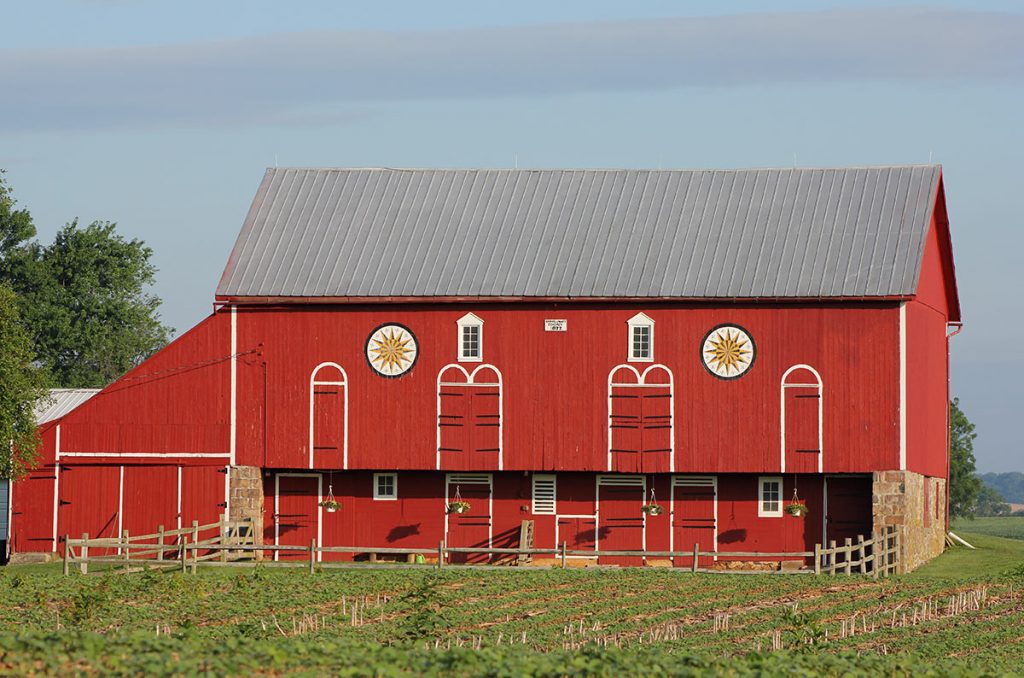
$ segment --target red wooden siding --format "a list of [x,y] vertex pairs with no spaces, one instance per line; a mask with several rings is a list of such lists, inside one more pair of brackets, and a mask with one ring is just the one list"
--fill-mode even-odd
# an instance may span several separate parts
[[[512,304],[434,306],[392,305],[238,309],[238,351],[261,347],[266,367],[239,361],[238,463],[286,468],[308,468],[309,422],[307,392],[311,370],[327,360],[341,365],[348,374],[349,469],[436,469],[441,448],[441,469],[491,471],[504,469],[607,471],[609,444],[609,373],[626,359],[626,320],[638,311],[635,304],[584,305]],[[672,371],[675,383],[671,409],[676,472],[707,473],[777,471],[780,466],[779,384],[786,369],[797,364],[811,364],[826,378],[824,472],[850,472],[899,467],[898,305],[801,308],[783,306],[731,307],[725,310],[696,305],[676,304],[643,308],[656,322],[655,359]],[[476,402],[477,387],[446,385],[438,396],[439,372],[457,359],[456,321],[471,309],[487,323],[485,354],[501,371],[501,427],[493,427],[495,391]],[[714,379],[700,364],[699,344],[707,329],[725,321],[743,325],[757,341],[758,356],[752,369],[739,380]],[[367,335],[383,321],[400,322],[416,333],[420,357],[410,372],[396,379],[383,379],[371,371],[362,355]],[[666,471],[664,397],[623,412],[643,423],[615,448],[649,450],[635,468],[643,472]],[[544,332],[545,318],[566,319],[567,332]],[[445,384],[465,378],[448,369]],[[647,377],[664,382],[655,369]],[[475,454],[472,464],[458,461]],[[492,452],[500,441],[501,455]]]

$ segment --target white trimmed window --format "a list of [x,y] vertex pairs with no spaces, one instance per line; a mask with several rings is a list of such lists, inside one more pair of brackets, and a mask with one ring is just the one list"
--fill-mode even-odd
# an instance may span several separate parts
[[759,480],[758,511],[758,517],[781,517],[783,514],[783,503],[782,499],[783,485],[782,476],[761,476]]
[[373,477],[373,500],[397,500],[397,473],[375,473]]
[[458,333],[458,362],[482,362],[482,345],[483,321],[477,316],[469,312],[457,321]]
[[553,474],[535,474],[532,475],[532,513],[536,515],[556,515],[556,476]]
[[628,362],[653,362],[654,358],[653,346],[654,342],[654,321],[644,313],[639,313],[628,320]]

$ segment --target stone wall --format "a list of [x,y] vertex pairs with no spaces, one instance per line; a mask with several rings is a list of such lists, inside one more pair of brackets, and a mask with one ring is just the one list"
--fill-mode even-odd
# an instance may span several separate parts
[[229,519],[236,520],[251,518],[254,522],[256,543],[262,545],[264,499],[263,492],[262,474],[260,467],[238,466],[232,466],[230,469],[229,482],[230,512]]
[[873,518],[875,531],[887,526],[897,526],[900,534],[900,549],[899,566],[900,572],[910,572],[941,553],[944,549],[946,529],[946,479],[929,477],[908,471],[878,471],[873,473]]

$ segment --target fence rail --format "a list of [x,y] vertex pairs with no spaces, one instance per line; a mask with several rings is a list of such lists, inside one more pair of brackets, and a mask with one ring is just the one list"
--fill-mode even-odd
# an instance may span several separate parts
[[[431,556],[438,568],[450,565],[451,555],[518,556],[517,563],[527,556],[553,556],[563,568],[568,557],[615,557],[689,559],[685,567],[693,572],[718,570],[699,567],[702,559],[737,559],[743,561],[775,561],[813,558],[812,568],[780,571],[822,574],[868,574],[876,578],[897,573],[899,566],[899,533],[895,527],[888,527],[869,538],[845,539],[841,546],[832,540],[827,546],[816,544],[813,551],[788,552],[720,551],[701,551],[698,544],[688,551],[586,550],[569,549],[564,541],[556,548],[515,548],[449,547],[442,540],[436,548],[410,548],[343,546],[319,546],[314,538],[309,545],[268,545],[255,543],[255,525],[249,520],[231,521],[222,517],[221,521],[203,526],[194,521],[190,528],[164,530],[161,526],[154,534],[131,536],[125,531],[120,538],[90,538],[86,533],[79,539],[65,537],[64,574],[68,575],[74,566],[85,575],[91,563],[123,568],[127,571],[155,568],[174,569],[195,572],[199,566],[252,565],[268,554],[275,559],[272,565],[286,567],[345,567],[353,564],[340,562],[321,563],[322,554],[372,554],[374,562],[377,555]],[[295,557],[301,554],[302,558],[278,561],[282,555]],[[95,554],[96,549],[104,549],[115,553]]]

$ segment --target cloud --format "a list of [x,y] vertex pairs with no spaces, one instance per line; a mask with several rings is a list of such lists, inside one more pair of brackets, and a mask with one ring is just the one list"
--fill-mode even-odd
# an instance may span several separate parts
[[[0,111],[0,132],[137,126],[238,124],[301,124],[309,120],[359,119],[360,113],[346,114],[345,107],[361,110],[369,103],[407,100],[530,97],[586,92],[648,91],[695,86],[728,86],[793,82],[893,81],[953,82],[1008,79],[1018,83],[1024,73],[1024,15],[986,12],[875,9],[679,18],[410,32],[347,32],[284,34],[228,41],[106,49],[0,50],[0,92],[6,93]],[[314,113],[321,107],[333,111],[321,117]]]

